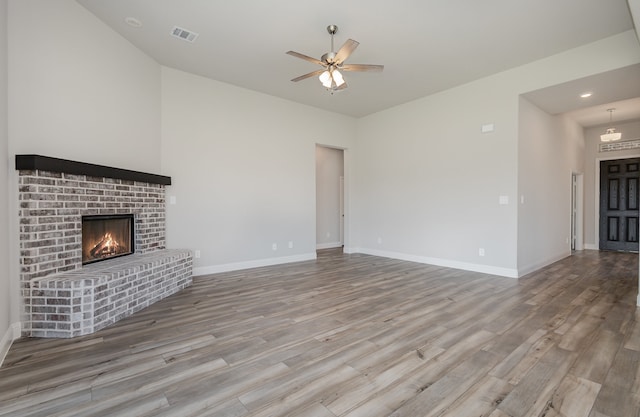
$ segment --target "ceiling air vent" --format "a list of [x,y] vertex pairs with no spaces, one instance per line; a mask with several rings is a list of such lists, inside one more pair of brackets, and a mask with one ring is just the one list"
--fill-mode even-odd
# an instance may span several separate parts
[[175,26],[172,30],[171,34],[176,37],[189,42],[193,43],[199,35],[197,33]]

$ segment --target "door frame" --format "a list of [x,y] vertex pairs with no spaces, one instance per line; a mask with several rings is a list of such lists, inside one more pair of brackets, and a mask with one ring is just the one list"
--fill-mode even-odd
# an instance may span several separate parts
[[[349,148],[325,144],[326,143],[316,142],[314,146],[314,167],[316,162],[315,155],[315,150],[317,146],[342,151],[343,159],[343,174],[341,177],[340,186],[341,190],[340,197],[341,212],[339,221],[340,223],[340,237],[342,248],[344,253],[350,253],[350,225],[349,218],[350,214],[349,203],[349,184],[350,176],[349,172],[350,162],[350,153]],[[317,228],[314,226],[314,242],[317,242]],[[317,213],[315,213],[314,220],[317,218]]]
[[594,220],[595,224],[594,233],[595,240],[594,244],[596,250],[600,250],[599,244],[600,240],[600,187],[600,166],[602,161],[617,160],[623,160],[636,158],[640,158],[640,153],[633,153],[633,154],[621,156],[596,157],[595,161],[596,167],[595,167],[594,202]]
[[[345,191],[344,180],[345,179],[344,174],[340,176],[339,193],[339,203],[340,209],[339,216],[339,238],[343,248],[345,244],[344,240],[345,220],[345,205],[344,201],[345,201],[344,195]],[[344,151],[343,153],[343,165],[344,163]]]
[[582,173],[572,172],[572,188],[571,219],[571,250],[584,250],[584,174]]

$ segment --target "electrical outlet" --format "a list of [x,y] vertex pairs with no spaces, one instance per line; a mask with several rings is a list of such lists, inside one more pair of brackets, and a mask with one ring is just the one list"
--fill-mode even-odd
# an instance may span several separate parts
[[277,243],[273,243],[272,246],[272,250],[275,251],[277,250]]
[[382,244],[382,238],[380,237],[377,238],[377,243],[380,244]]
[[485,256],[485,252],[484,248],[479,248],[478,251],[478,255],[482,257]]
[[293,241],[289,241],[288,244],[288,248],[291,249],[294,247]]
[[481,132],[484,133],[488,133],[493,132],[495,128],[493,123],[489,123],[487,124],[483,124],[481,127]]
[[196,258],[200,258],[201,256],[201,251],[199,250],[195,250],[194,253],[194,257]]

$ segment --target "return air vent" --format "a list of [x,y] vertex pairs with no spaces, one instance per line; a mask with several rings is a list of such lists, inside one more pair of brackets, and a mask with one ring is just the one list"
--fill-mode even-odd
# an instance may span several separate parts
[[192,43],[196,40],[199,35],[197,33],[175,26],[172,31],[171,34],[176,37],[189,42]]

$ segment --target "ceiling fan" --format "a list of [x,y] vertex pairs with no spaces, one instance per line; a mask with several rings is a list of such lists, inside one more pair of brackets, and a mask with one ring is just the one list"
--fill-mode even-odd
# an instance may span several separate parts
[[347,85],[340,71],[382,72],[384,65],[354,64],[345,64],[344,62],[358,46],[359,42],[349,39],[343,44],[337,52],[334,52],[334,36],[338,29],[337,25],[328,25],[327,30],[331,37],[331,52],[325,53],[320,60],[294,51],[285,52],[292,56],[300,58],[315,64],[319,65],[324,68],[299,76],[290,81],[297,82],[315,76],[319,76],[319,79],[324,87],[332,93],[335,91],[346,89]]

